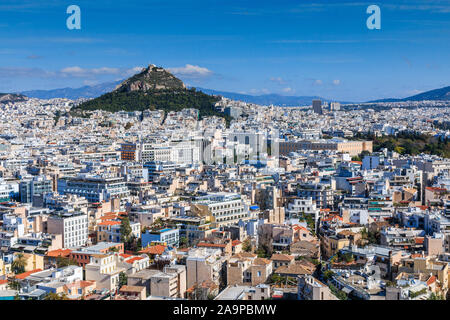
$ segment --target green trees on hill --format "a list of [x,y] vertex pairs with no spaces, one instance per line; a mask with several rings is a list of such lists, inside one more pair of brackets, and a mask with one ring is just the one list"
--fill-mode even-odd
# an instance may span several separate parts
[[199,110],[200,119],[207,116],[217,116],[224,117],[223,113],[217,112],[214,108],[214,103],[218,101],[218,97],[208,95],[193,89],[180,89],[176,90],[157,90],[151,91],[111,92],[89,101],[83,103],[74,109],[89,111],[96,110],[103,110],[111,112],[126,111],[143,111],[148,109],[153,110],[164,110],[165,112],[176,111],[180,111],[185,108],[194,108]]
[[378,151],[387,147],[388,150],[397,152],[401,154],[416,155],[423,153],[436,155],[448,158],[450,158],[450,138],[443,139],[429,135],[413,132],[403,131],[394,136],[395,135],[384,135],[379,137],[372,134],[357,134],[352,140],[362,139],[373,140],[373,147],[374,151]]

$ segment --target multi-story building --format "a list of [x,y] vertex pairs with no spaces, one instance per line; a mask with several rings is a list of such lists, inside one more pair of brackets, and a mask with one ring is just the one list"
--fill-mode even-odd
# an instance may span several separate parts
[[58,192],[62,194],[73,194],[84,197],[90,202],[96,202],[109,201],[114,198],[121,198],[128,197],[130,194],[123,177],[110,177],[82,175],[79,175],[75,177],[65,177],[58,180]]
[[2,179],[0,179],[0,202],[16,200],[20,199],[19,198],[19,184],[16,182],[9,182],[5,181]]
[[297,189],[298,197],[301,198],[312,199],[310,200],[314,201],[319,208],[333,208],[334,204],[334,197],[332,188],[328,185],[324,184],[316,184],[306,183],[304,184],[300,184]]
[[[97,241],[116,242],[122,242],[121,229],[121,222],[118,218],[117,220],[109,220],[101,222],[97,224]],[[130,222],[131,232],[132,236],[139,238],[141,237],[141,226],[139,222]]]
[[196,248],[189,250],[186,260],[187,274],[187,288],[190,288],[196,285],[200,286],[205,281],[211,281],[218,285],[220,284],[224,273],[225,261],[221,254],[221,250],[208,248]]
[[153,231],[147,231],[146,233],[142,234],[142,247],[146,247],[152,243],[150,242],[155,242],[164,243],[168,245],[169,246],[173,246],[178,247],[179,245],[179,229],[175,229],[166,228],[162,229]]
[[119,287],[119,274],[125,271],[125,269],[119,266],[119,255],[116,253],[111,253],[107,254],[96,254],[92,255],[90,263],[85,265],[85,280],[92,280],[96,281],[96,285],[98,290],[105,289],[111,291],[116,291]]
[[31,179],[21,181],[19,185],[20,201],[23,203],[29,203],[33,202],[33,197],[52,192],[52,181],[48,179],[44,176],[38,176]]
[[279,141],[279,153],[282,155],[286,155],[291,152],[295,152],[301,150],[325,150],[334,151],[340,153],[347,153],[351,156],[355,156],[360,154],[364,151],[372,152],[373,146],[372,141],[349,141],[336,138],[331,139],[316,140],[288,141]]
[[310,275],[303,275],[298,277],[298,300],[338,300],[331,292],[328,286],[317,279]]
[[273,262],[270,260],[262,258],[258,258],[256,254],[246,253],[241,253],[235,255],[230,258],[227,264],[227,285],[241,285],[243,284],[256,285],[265,283],[273,271]]
[[83,246],[87,243],[88,237],[88,218],[86,214],[79,212],[74,212],[72,213],[68,213],[54,214],[49,217],[47,221],[47,227],[48,233],[53,234],[62,234],[63,247],[68,248],[74,248],[78,247]]
[[245,221],[254,218],[251,214],[248,204],[241,194],[231,193],[221,192],[223,193],[211,193],[205,196],[197,197],[195,201],[192,203],[191,210],[194,215],[203,216],[210,216],[213,226],[220,227],[234,224],[241,220]]

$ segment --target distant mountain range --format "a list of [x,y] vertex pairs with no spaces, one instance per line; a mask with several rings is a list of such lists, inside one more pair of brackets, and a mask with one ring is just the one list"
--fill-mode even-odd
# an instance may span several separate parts
[[[219,95],[230,99],[235,100],[262,105],[292,106],[311,105],[313,99],[318,99],[328,102],[336,100],[323,98],[318,96],[287,96],[276,94],[254,95],[250,95],[230,92],[220,91],[210,89],[200,88],[196,89],[208,94],[215,95]],[[345,104],[350,102],[336,101]]]
[[450,86],[449,86],[442,88],[424,92],[416,95],[401,99],[391,98],[383,99],[372,101],[369,102],[394,102],[417,101],[421,101],[425,100],[436,101],[450,101]]
[[[203,88],[198,87],[197,90],[212,95],[219,95],[234,100],[263,105],[296,106],[303,105],[311,105],[312,99],[318,99],[329,102],[336,100],[315,96],[287,96],[276,94],[252,95],[229,92]],[[75,99],[82,98],[95,98],[112,91],[124,81],[107,82],[90,86],[85,86],[78,88],[65,88],[49,90],[37,90],[25,91],[18,93],[29,97],[42,99],[61,98]],[[450,100],[450,86],[425,92],[406,98],[389,98],[370,101],[368,102],[392,102],[415,101],[429,100],[444,101]],[[336,101],[342,104],[350,104],[353,102],[341,101]]]
[[[318,99],[325,101],[335,101],[317,96],[287,96],[276,94],[254,95],[243,94],[196,87],[196,89],[210,95],[219,95],[229,99],[262,105],[296,106],[307,105],[311,105],[313,99]],[[24,95],[28,97],[43,99],[62,98],[74,99],[83,98],[95,98],[114,90],[123,81],[118,81],[114,82],[108,82],[90,86],[85,86],[78,88],[65,88],[49,90],[34,90],[20,92]],[[350,102],[338,101],[344,104]]]
[[108,82],[90,86],[85,86],[78,88],[64,88],[48,90],[38,90],[24,91],[20,93],[26,96],[34,98],[42,99],[65,98],[74,100],[80,98],[95,98],[113,90],[122,81],[116,81],[114,82]]

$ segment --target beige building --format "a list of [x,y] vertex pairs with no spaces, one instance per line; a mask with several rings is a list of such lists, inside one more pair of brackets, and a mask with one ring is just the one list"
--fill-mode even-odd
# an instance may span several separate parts
[[119,293],[121,295],[127,297],[135,297],[139,300],[145,300],[147,296],[146,293],[146,287],[144,286],[135,286],[125,285],[120,288]]
[[298,300],[338,300],[331,292],[328,286],[323,283],[310,275],[303,275],[298,277]]
[[225,259],[221,255],[221,249],[199,248],[194,248],[189,251],[186,261],[187,273],[187,287],[188,289],[196,285],[198,285],[207,280],[219,285],[222,279],[225,263]]
[[130,286],[138,286],[146,288],[146,294],[157,297],[161,297],[184,298],[186,291],[186,266],[182,265],[166,265],[163,272],[153,269],[145,269],[128,276],[128,280],[127,284]]
[[447,262],[438,261],[430,257],[417,257],[415,258],[402,259],[399,268],[398,273],[404,272],[411,273],[421,273],[433,275],[437,278],[442,289],[442,291],[447,292],[449,285],[448,279],[449,275],[449,267]]
[[227,264],[227,285],[240,285],[247,284],[252,286],[265,283],[272,273],[273,271],[273,264],[271,260],[261,258],[257,258],[257,254],[247,253],[240,253],[231,257]]
[[151,288],[150,295],[158,297],[167,297],[176,298],[178,295],[178,277],[176,273],[169,273],[161,272],[156,274],[151,277]]
[[85,280],[92,280],[96,281],[96,285],[97,289],[105,289],[113,291],[119,288],[119,276],[120,272],[125,272],[124,268],[119,267],[119,257],[117,253],[113,253],[109,254],[95,254],[91,255],[91,262],[85,266]]
[[[25,272],[26,272],[38,269],[44,270],[44,256],[42,255],[33,254],[29,253],[23,253],[23,256],[26,262],[25,268]],[[17,255],[16,253],[15,256]]]
[[177,278],[177,297],[182,298],[184,299],[187,288],[187,279],[186,266],[182,265],[169,265],[164,267],[164,272],[167,273],[176,274]]
[[351,141],[339,139],[326,139],[322,140],[318,140],[312,141],[308,140],[298,141],[279,141],[279,151],[281,155],[286,155],[292,152],[300,150],[327,150],[334,151],[342,153],[347,153],[351,156],[355,156],[361,154],[364,150],[372,153],[373,149],[373,141]]
[[0,276],[4,276],[10,274],[12,272],[11,269],[11,263],[6,263],[2,260],[4,259],[0,259]]

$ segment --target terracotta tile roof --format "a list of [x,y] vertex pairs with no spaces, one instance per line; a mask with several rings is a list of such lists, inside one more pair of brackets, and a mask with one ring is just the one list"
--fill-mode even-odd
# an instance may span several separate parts
[[234,240],[233,242],[232,240],[232,246],[235,246],[241,244],[242,242],[238,240]]
[[313,273],[309,270],[300,265],[294,264],[292,265],[286,266],[282,266],[278,267],[275,271],[275,273],[280,274],[294,274],[298,275],[307,274],[311,274]]
[[154,245],[156,246],[151,246],[144,249],[138,252],[140,253],[144,253],[156,255],[160,255],[163,254],[166,248],[166,246],[162,245]]
[[8,283],[8,280],[0,280],[0,285],[2,285]]
[[37,269],[33,270],[26,272],[20,274],[15,276],[16,279],[22,280],[31,275],[35,273],[40,272],[43,270],[41,269]]
[[110,226],[115,225],[119,225],[122,223],[119,221],[103,221],[105,222],[98,223],[98,225],[103,226]]
[[289,255],[283,254],[273,254],[270,260],[275,261],[290,261],[294,260],[294,257]]
[[105,215],[98,218],[98,219],[103,221],[104,220],[109,220],[116,219],[117,217],[117,215],[113,214],[111,215]]
[[143,286],[137,286],[125,285],[121,287],[120,292],[140,292],[146,288]]
[[144,257],[137,256],[126,260],[125,261],[125,262],[131,264],[136,261],[142,260],[143,258]]
[[426,187],[427,190],[435,192],[446,192],[447,190],[448,189],[436,187]]
[[257,256],[258,255],[248,252],[241,252],[239,253],[234,255],[233,257],[239,258],[243,259],[241,258],[256,258]]
[[56,250],[48,251],[46,255],[46,256],[51,257],[65,257],[69,256],[72,251],[73,250],[67,249],[58,249]]
[[436,278],[434,275],[432,276],[428,279],[426,283],[428,284],[426,285],[430,285],[435,282],[436,282]]
[[272,262],[268,259],[264,258],[256,258],[253,262],[254,265],[266,265],[271,263]]

